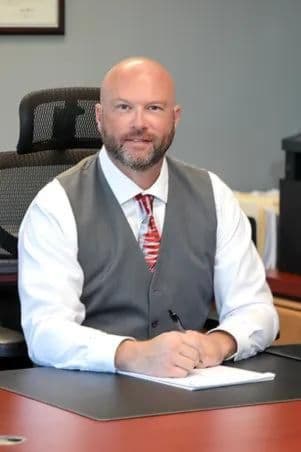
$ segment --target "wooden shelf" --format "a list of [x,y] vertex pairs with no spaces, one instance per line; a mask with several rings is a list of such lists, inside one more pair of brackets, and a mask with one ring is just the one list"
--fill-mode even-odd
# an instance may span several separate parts
[[[272,270],[267,272],[267,281],[274,295],[301,301],[301,275],[294,274],[282,272],[276,270]],[[17,273],[10,273],[8,274],[0,274],[0,284],[13,284],[17,282]]]
[[[272,270],[267,272],[267,281],[272,291],[274,296],[280,296],[286,298],[291,298],[295,300],[301,301],[301,275],[294,274],[282,272],[276,270]],[[0,284],[15,284],[17,281],[17,273],[9,273],[0,275]]]
[[282,297],[287,298],[291,298],[295,300],[301,301],[301,275],[294,274],[282,272],[276,270],[272,270],[267,272],[267,281],[272,291],[273,295]]
[[0,285],[12,285],[17,283],[17,274],[15,273],[11,273],[9,274],[0,274]]

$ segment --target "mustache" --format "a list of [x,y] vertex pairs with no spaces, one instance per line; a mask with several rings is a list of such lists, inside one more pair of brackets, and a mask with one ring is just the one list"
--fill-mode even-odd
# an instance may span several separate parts
[[147,134],[142,130],[143,131],[138,131],[130,133],[127,134],[122,136],[121,139],[123,141],[139,139],[147,141],[152,141],[154,140],[154,136],[149,134]]

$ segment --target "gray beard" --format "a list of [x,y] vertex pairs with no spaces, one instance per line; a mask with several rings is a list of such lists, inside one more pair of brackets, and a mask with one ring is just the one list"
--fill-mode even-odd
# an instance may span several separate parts
[[116,142],[115,138],[110,135],[106,133],[105,128],[101,132],[102,140],[107,152],[111,155],[113,159],[119,162],[123,165],[131,169],[138,171],[143,171],[148,169],[152,167],[156,164],[162,159],[172,143],[175,133],[175,127],[173,126],[169,134],[165,138],[158,146],[153,148],[152,152],[145,158],[134,158],[130,156],[127,152],[123,150],[123,145]]

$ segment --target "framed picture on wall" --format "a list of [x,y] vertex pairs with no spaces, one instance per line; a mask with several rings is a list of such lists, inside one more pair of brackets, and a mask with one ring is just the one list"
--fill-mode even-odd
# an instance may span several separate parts
[[65,0],[0,0],[0,34],[64,34],[65,10]]

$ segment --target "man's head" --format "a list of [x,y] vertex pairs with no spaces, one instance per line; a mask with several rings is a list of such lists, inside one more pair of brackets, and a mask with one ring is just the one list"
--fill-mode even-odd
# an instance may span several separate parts
[[176,126],[180,116],[180,107],[175,104],[175,92],[172,78],[166,69],[158,62],[144,58],[131,58],[122,61],[116,65],[106,74],[101,87],[101,103],[96,105],[96,120],[105,146],[111,157],[119,166],[142,171],[152,167],[162,159],[173,140]]

